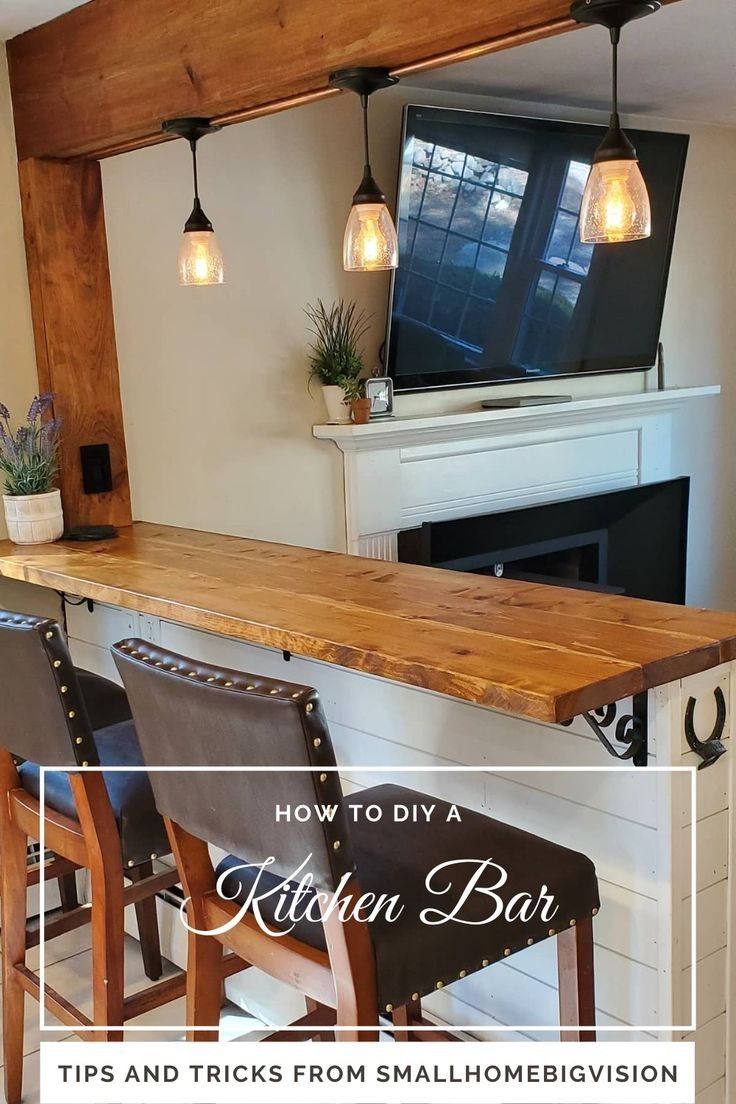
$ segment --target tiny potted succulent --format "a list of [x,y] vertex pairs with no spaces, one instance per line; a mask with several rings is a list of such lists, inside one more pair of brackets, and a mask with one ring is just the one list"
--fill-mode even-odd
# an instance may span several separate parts
[[371,404],[370,399],[364,396],[363,385],[363,381],[358,378],[352,378],[344,381],[343,385],[346,399],[349,403],[353,421],[357,424],[367,424],[370,419]]
[[10,415],[7,407],[0,403],[0,476],[6,485],[3,500],[5,517],[9,538],[17,544],[31,544],[46,543],[59,539],[63,533],[63,518],[60,491],[53,486],[58,473],[59,419],[47,417],[53,404],[53,395],[45,394],[33,399],[25,422],[13,432],[10,425]]
[[348,303],[341,299],[327,307],[319,298],[315,305],[308,305],[305,312],[311,324],[310,331],[315,340],[310,344],[310,382],[316,378],[321,385],[329,423],[342,424],[351,422],[349,402],[346,396],[346,386],[358,379],[365,367],[359,345],[367,330],[369,319],[364,312],[358,311],[356,303]]

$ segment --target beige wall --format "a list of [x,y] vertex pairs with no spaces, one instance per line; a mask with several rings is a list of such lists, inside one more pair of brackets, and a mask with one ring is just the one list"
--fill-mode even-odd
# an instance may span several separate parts
[[[0,399],[15,416],[22,417],[37,389],[37,381],[23,240],[17,175],[16,156],[4,46],[0,42],[0,253],[3,277],[0,289]],[[0,606],[37,614],[58,614],[58,602],[51,591],[0,578]],[[3,514],[0,508],[0,540],[6,537]]]
[[[2,260],[2,285],[0,291],[0,399],[14,415],[22,416],[37,389],[37,383],[20,210],[15,146],[4,44],[0,44],[0,256]],[[0,538],[7,535],[0,509]]]
[[[336,448],[311,440],[311,424],[324,418],[318,392],[307,394],[304,305],[318,297],[353,296],[375,314],[367,361],[373,365],[383,332],[388,282],[384,275],[344,274],[339,257],[344,220],[361,164],[357,103],[347,96],[230,128],[201,143],[201,195],[226,252],[227,282],[223,288],[179,289],[174,274],[180,228],[190,205],[189,164],[184,144],[169,144],[108,160],[103,168],[116,319],[135,515],[139,518],[337,549],[343,548],[342,469]],[[736,335],[733,197],[736,131],[696,126],[692,140],[663,331],[671,385],[720,381],[725,397],[694,407],[677,442],[683,468],[694,474],[691,544],[691,601],[736,605],[736,569],[729,551],[735,518],[731,485],[736,449],[730,426],[736,415],[731,364]],[[399,87],[374,100],[374,169],[389,194],[394,189],[402,104],[408,100],[510,110],[514,106],[471,97],[456,98]],[[403,413],[477,404],[484,389],[404,398],[398,405]],[[653,379],[636,374],[564,384],[565,391],[602,393],[653,385]],[[522,112],[566,114],[563,109],[525,107]],[[639,123],[683,130],[678,125],[639,119]]]

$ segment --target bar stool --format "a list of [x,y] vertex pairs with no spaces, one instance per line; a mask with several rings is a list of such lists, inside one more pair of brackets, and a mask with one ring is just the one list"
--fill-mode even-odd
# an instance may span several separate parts
[[[390,1017],[399,1040],[411,1039],[413,1026],[428,1026],[421,1013],[421,998],[548,938],[557,938],[561,1035],[564,1040],[593,1040],[595,1023],[593,921],[600,905],[594,865],[586,856],[464,808],[455,821],[448,804],[393,784],[375,787],[343,798],[327,724],[315,689],[204,665],[134,639],[114,645],[113,654],[129,697],[147,767],[260,767],[261,771],[150,772],[157,806],[165,821],[188,901],[188,938],[187,1023],[191,1039],[213,1039],[220,1009],[216,967],[225,945],[253,965],[297,988],[307,998],[309,1013],[294,1025],[319,1036],[336,1021],[339,1039],[375,1039],[379,1017]],[[443,924],[422,923],[421,911],[441,907],[444,900],[425,884],[429,871],[444,863],[438,882],[451,884],[459,901],[468,878],[468,861],[482,863],[489,858],[507,869],[504,902],[544,884],[559,909],[551,922],[538,915],[488,924],[489,896],[481,891],[468,894],[456,921]],[[338,890],[340,902],[366,894],[399,895],[405,911],[393,921],[383,911],[370,923],[353,915],[344,923],[323,897]],[[305,869],[313,878],[302,904],[318,893],[316,917],[300,916],[293,927],[278,902],[293,893],[301,874],[294,873],[310,857]],[[395,826],[392,814],[396,804],[416,806],[435,804],[432,820]],[[277,807],[331,807],[331,816],[287,822],[274,814]],[[242,909],[257,885],[261,923],[289,934],[265,933],[253,912]],[[230,853],[214,871],[208,842]],[[490,890],[500,875],[489,868],[476,885]],[[356,814],[370,804],[382,814],[372,822]],[[440,1036],[414,1032],[420,1040]]]
[[[53,620],[0,611],[0,699],[3,705],[0,721],[0,867],[2,902],[3,1034],[6,1101],[15,1104],[21,1099],[24,993],[43,1000],[49,1011],[83,1037],[121,1039],[123,1022],[184,993],[184,976],[166,980],[126,1000],[123,992],[124,907],[136,904],[147,972],[159,977],[162,971],[154,894],[179,882],[176,870],[152,875],[152,859],[170,853],[166,831],[156,811],[146,773],[65,773],[64,768],[143,765],[124,691],[105,680],[74,669],[60,626]],[[40,839],[40,765],[62,768],[45,774],[45,841],[55,858],[48,864],[40,860],[36,881],[84,869],[90,872],[92,905],[71,910],[44,925],[44,937],[50,939],[87,922],[91,922],[94,1012],[92,1021],[47,985],[42,995],[39,976],[26,966],[26,948],[39,940],[26,932],[27,839]],[[98,1035],[87,1030],[96,1024],[111,1027]],[[124,889],[124,874],[133,884]]]

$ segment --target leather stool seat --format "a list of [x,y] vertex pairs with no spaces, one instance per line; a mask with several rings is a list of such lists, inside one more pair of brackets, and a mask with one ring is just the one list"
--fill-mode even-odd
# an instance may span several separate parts
[[[450,804],[388,783],[345,798],[346,807],[376,805],[383,811],[380,819],[369,823],[360,813],[348,815],[350,839],[361,892],[399,896],[405,910],[397,920],[388,922],[383,911],[369,925],[376,961],[379,1007],[398,1007],[540,941],[592,915],[600,906],[594,863],[584,855],[481,814],[459,807],[460,821],[448,817]],[[496,887],[501,876],[497,867],[487,868],[454,920],[434,925],[423,923],[419,914],[425,909],[451,911],[481,860],[491,859],[508,873],[507,881],[496,892],[507,905],[516,894],[527,893],[535,900],[545,885],[558,910],[552,919],[543,920],[540,906],[531,920],[499,918],[485,923],[494,910],[493,899],[478,889]],[[248,861],[229,855],[221,861],[215,873],[223,878],[222,895],[241,903],[246,902],[259,869],[234,870]],[[322,923],[303,919],[290,934],[316,948],[327,949]],[[432,819],[394,823],[394,806],[434,805]],[[259,903],[260,914],[270,927],[279,928],[273,918],[278,894]],[[430,892],[425,883],[431,869],[454,860],[468,860],[438,872],[431,882],[435,891],[451,886],[449,893]],[[258,882],[258,897],[284,880],[264,870]]]
[[[121,837],[124,865],[136,866],[150,860],[152,855],[162,856],[170,853],[170,846],[164,824],[156,809],[148,775],[144,771],[104,773],[106,786]],[[140,767],[145,766],[124,690],[114,682],[77,668],[77,676],[92,727],[101,766]],[[45,801],[48,807],[76,821],[76,810],[67,772],[47,770],[45,776]],[[26,760],[17,768],[24,789],[38,800],[40,794],[39,765]]]

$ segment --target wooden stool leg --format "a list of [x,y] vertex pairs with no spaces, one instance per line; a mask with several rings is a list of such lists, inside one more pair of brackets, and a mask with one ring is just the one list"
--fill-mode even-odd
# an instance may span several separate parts
[[[146,976],[152,981],[159,980],[163,972],[163,966],[161,954],[156,901],[156,897],[152,896],[136,903],[135,908],[138,925],[142,959]],[[153,863],[149,861],[127,871],[132,882],[137,882],[153,875]]]
[[4,1083],[7,1104],[20,1104],[22,1093],[24,1015],[24,992],[14,968],[25,963],[26,936],[27,836],[11,821],[9,812],[4,812],[2,828],[2,876],[1,880],[2,906],[3,1020]]
[[[334,1031],[330,1028],[326,1028],[313,1036],[313,1041],[335,1041]],[[315,1012],[324,1007],[320,1002],[308,997],[305,998],[307,1013]]]
[[123,1040],[124,998],[124,884],[120,837],[113,815],[103,777],[97,772],[70,774],[70,782],[80,822],[87,842],[92,902],[91,911],[92,948],[93,1021],[96,1026],[104,1026],[106,1030],[94,1033],[99,1041],[117,1042]]
[[92,957],[94,1024],[106,1026],[109,1030],[95,1034],[97,1039],[112,1042],[123,1041],[124,969],[124,915],[122,870],[119,882],[113,884],[93,860],[91,871],[92,913]]
[[[422,1017],[421,1006],[421,1000],[417,999],[409,1002],[401,1008],[394,1011],[392,1015],[393,1024],[396,1029],[394,1032],[394,1041],[399,1042],[406,1042],[411,1041],[411,1025],[420,1021]],[[421,1041],[421,1034],[416,1037]],[[398,1030],[398,1028],[405,1028],[408,1030]]]
[[[595,1042],[596,1038],[595,1030],[580,1031],[578,1027],[595,1025],[594,952],[592,918],[587,918],[558,934],[557,939],[559,994],[561,1041]],[[573,1030],[563,1030],[568,1027]]]
[[57,881],[62,910],[64,912],[70,912],[79,907],[79,901],[77,889],[76,874],[72,873],[59,877]]
[[[324,929],[337,998],[336,1025],[347,1025],[345,1030],[335,1030],[334,1039],[339,1042],[361,1042],[378,1041],[379,1035],[378,1025],[379,1017],[376,983],[376,970],[373,949],[367,924],[351,918],[343,923],[336,911],[323,916]],[[345,888],[346,895],[352,895],[359,887],[356,879],[351,879]],[[375,1026],[375,1030],[355,1030],[360,1027],[369,1028]]]
[[222,973],[223,946],[216,937],[197,935],[189,931],[188,937],[186,1011],[187,1037],[188,1042],[218,1042],[219,1030],[198,1030],[199,1027],[213,1027],[219,1023],[223,988]]

